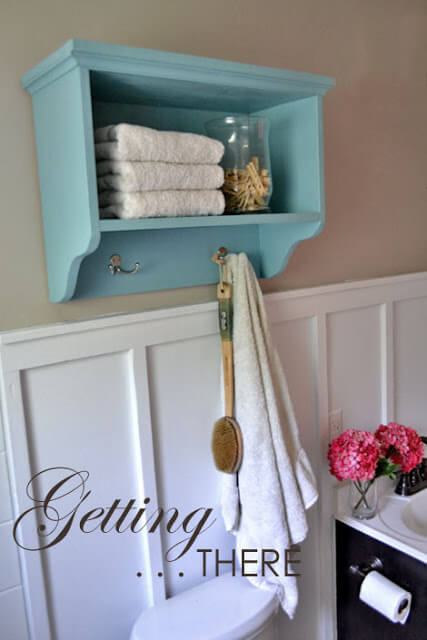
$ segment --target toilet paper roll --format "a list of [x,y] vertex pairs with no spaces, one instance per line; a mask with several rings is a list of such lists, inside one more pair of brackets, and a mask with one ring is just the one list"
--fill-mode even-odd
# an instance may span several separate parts
[[364,579],[360,589],[359,598],[365,603],[393,622],[398,623],[405,624],[409,615],[412,599],[412,594],[405,590],[376,571],[371,571]]

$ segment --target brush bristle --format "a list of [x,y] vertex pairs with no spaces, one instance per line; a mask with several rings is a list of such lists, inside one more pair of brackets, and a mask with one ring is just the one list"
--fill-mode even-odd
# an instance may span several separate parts
[[235,473],[240,465],[241,459],[241,440],[239,428],[235,421],[227,417],[223,417],[215,423],[212,436],[212,449],[215,465],[218,470],[227,473]]

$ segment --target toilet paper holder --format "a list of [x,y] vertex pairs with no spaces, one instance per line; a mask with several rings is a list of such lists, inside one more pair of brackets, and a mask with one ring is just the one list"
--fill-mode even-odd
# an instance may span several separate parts
[[383,563],[378,557],[374,556],[369,556],[367,563],[361,564],[353,564],[349,566],[349,571],[352,575],[356,575],[364,578],[371,571],[376,571],[380,572],[384,569]]
[[[378,557],[374,556],[370,556],[367,563],[361,564],[352,564],[349,568],[349,572],[353,575],[359,576],[363,579],[362,584],[367,575],[372,571],[382,572],[384,566],[382,561]],[[411,603],[411,596],[403,599],[399,606],[397,612],[399,615],[406,611],[410,607]],[[403,622],[401,621],[402,625],[406,622],[407,614]],[[365,600],[363,601],[370,606],[373,606]]]

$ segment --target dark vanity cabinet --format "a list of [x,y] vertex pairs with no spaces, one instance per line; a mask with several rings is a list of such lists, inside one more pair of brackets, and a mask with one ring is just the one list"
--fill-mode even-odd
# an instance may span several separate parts
[[[337,640],[427,640],[427,565],[387,545],[336,520],[336,573],[337,595]],[[392,622],[359,600],[359,592],[362,578],[349,572],[350,565],[365,565],[372,556],[379,558],[383,564],[382,574],[403,588],[411,592],[413,597],[410,615],[405,625]]]

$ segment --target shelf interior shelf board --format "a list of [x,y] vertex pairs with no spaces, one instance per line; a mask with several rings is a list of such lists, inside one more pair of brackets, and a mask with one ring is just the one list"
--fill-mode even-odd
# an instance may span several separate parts
[[316,212],[311,213],[271,213],[249,214],[231,214],[215,216],[197,216],[150,218],[128,219],[104,219],[100,220],[100,232],[134,231],[138,230],[198,227],[225,226],[253,225],[258,224],[275,224],[309,222],[321,221],[321,214]]

